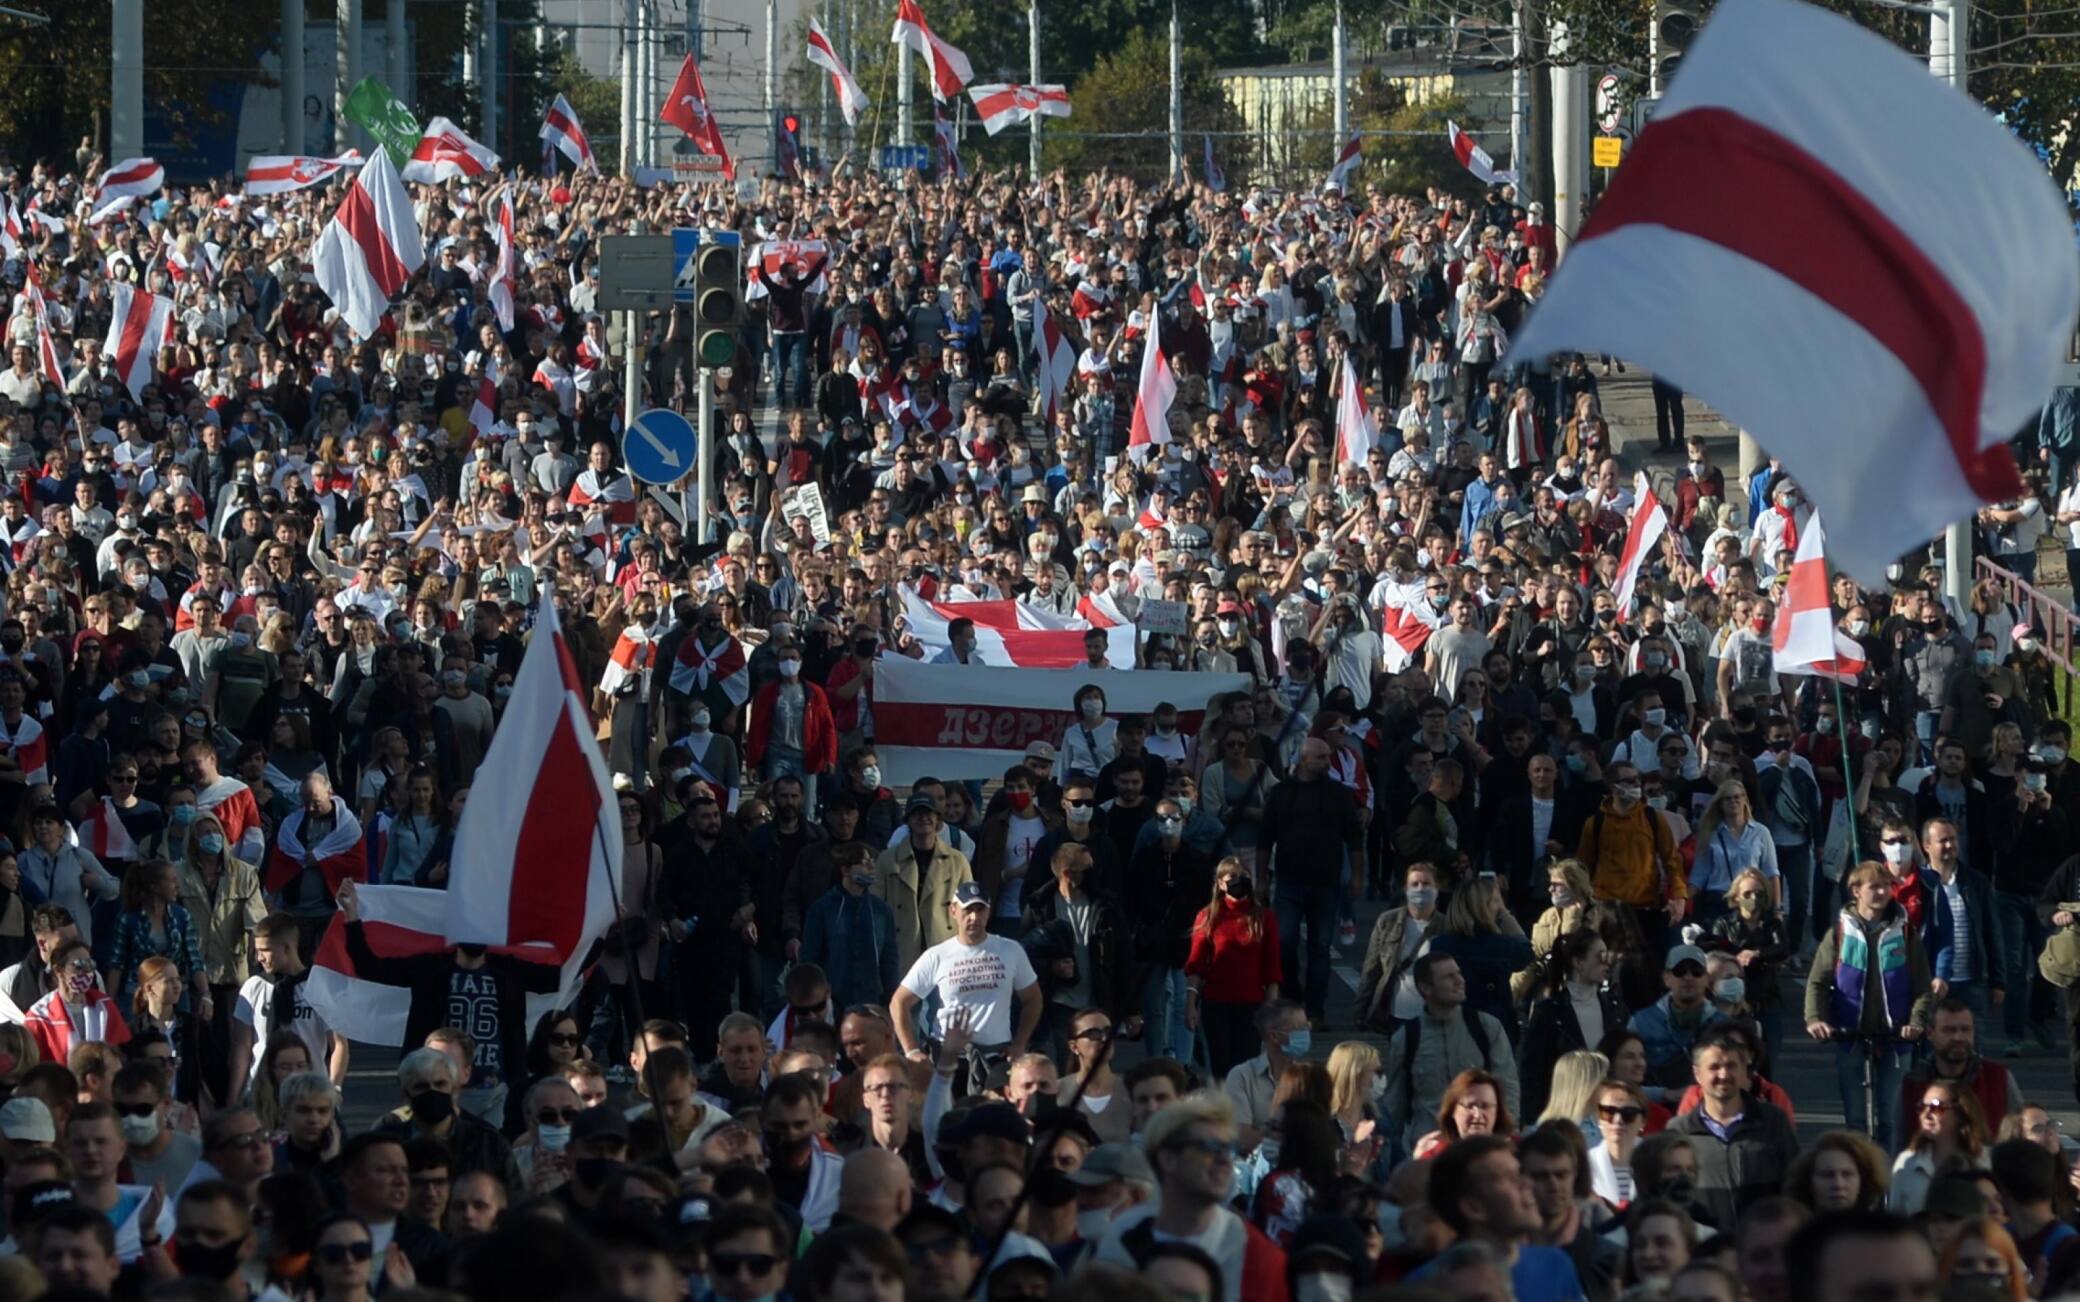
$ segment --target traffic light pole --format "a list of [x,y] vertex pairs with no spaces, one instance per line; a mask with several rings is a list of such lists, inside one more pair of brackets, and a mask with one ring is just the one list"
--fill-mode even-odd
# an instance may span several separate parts
[[698,384],[697,411],[697,447],[698,467],[697,482],[698,500],[694,514],[697,541],[704,544],[711,540],[712,526],[710,515],[713,468],[712,433],[713,371],[705,366],[697,368]]
[[[1962,94],[1967,94],[1970,0],[1937,0],[1930,18],[1929,64],[1931,73],[1944,79]],[[1947,526],[1943,537],[1945,594],[1958,612],[1964,610],[1970,587],[1972,561],[1970,521],[1960,521]]]

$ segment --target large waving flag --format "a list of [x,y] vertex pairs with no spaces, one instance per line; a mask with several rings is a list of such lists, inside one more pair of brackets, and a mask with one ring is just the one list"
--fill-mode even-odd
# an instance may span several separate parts
[[515,291],[517,283],[517,258],[514,237],[514,219],[512,199],[510,193],[502,197],[494,232],[497,255],[489,287],[489,296],[501,330],[512,331],[515,319]]
[[728,635],[721,645],[711,650],[702,647],[696,636],[687,636],[680,641],[669,676],[669,684],[672,689],[695,699],[705,701],[717,717],[743,704],[751,696],[748,663],[742,643]]
[[499,166],[499,157],[492,150],[474,140],[448,119],[436,116],[430,122],[401,173],[404,180],[427,183],[484,175]]
[[[1726,0],[1684,59],[1681,72],[1509,351],[1514,362],[1572,349],[1620,354],[1701,397],[1779,456],[1835,530],[1835,561],[1847,572],[1875,584],[1898,555],[1987,504],[2016,496],[2022,483],[2005,441],[2036,414],[2056,383],[2080,301],[2071,216],[2034,153],[1993,119],[1884,39],[1822,9],[1788,0]],[[1872,484],[1911,486],[1908,492],[1872,492]]]
[[1065,85],[1047,84],[1033,85],[992,84],[970,86],[968,90],[987,133],[993,137],[1006,127],[1040,116],[1068,117],[1072,113]]
[[1176,379],[1161,351],[1159,334],[1160,310],[1149,314],[1148,330],[1137,387],[1137,395],[1129,429],[1128,454],[1137,464],[1144,461],[1154,448],[1172,440],[1167,417],[1177,392]]
[[736,167],[723,139],[719,125],[710,110],[699,66],[690,52],[685,57],[680,71],[659,114],[661,120],[677,127],[705,152],[721,159],[724,175],[734,182]]
[[836,51],[834,46],[813,15],[809,20],[806,56],[810,62],[826,70],[830,76],[834,93],[847,124],[856,127],[859,115],[869,104],[869,98]]
[[[405,986],[384,984],[357,970],[346,943],[344,915],[335,914],[321,938],[303,987],[305,997],[336,1033],[366,1044],[403,1046],[413,993]],[[451,893],[447,890],[402,886],[361,886],[355,892],[364,940],[379,961],[424,957],[446,953],[451,943],[444,934]],[[546,945],[489,945],[488,952],[545,964],[560,963],[563,979],[558,992],[527,995],[527,1025],[532,1026],[546,1013],[567,1005],[581,980],[588,955],[580,952],[565,957]]]
[[1647,474],[1642,470],[1636,478],[1633,509],[1614,587],[1617,619],[1622,622],[1629,619],[1638,577],[1646,561],[1667,529],[1667,516],[1653,490]]
[[1340,151],[1324,183],[1324,189],[1333,184],[1339,189],[1347,189],[1351,176],[1362,161],[1361,136],[1353,135]]
[[475,779],[477,789],[500,793],[474,811],[466,807],[457,830],[447,889],[446,940],[503,947],[543,945],[561,962],[582,954],[614,921],[613,884],[621,874],[623,847],[618,804],[586,705],[588,687],[580,681],[552,602],[544,602],[514,684],[513,695]]
[[1365,400],[1355,365],[1347,352],[1343,360],[1337,410],[1337,464],[1363,466],[1379,440],[1377,424]]
[[372,335],[394,296],[425,261],[424,248],[409,197],[384,150],[373,153],[314,247],[312,260],[315,277],[358,339]]
[[1033,334],[1038,363],[1037,374],[1038,386],[1042,399],[1042,416],[1050,429],[1068,394],[1068,389],[1074,378],[1077,357],[1076,350],[1047,310],[1043,301],[1035,296],[1033,316]]
[[1817,512],[1802,530],[1781,605],[1772,627],[1773,669],[1780,674],[1826,677],[1853,683],[1867,667],[1862,646],[1835,627],[1831,606],[1823,530]]
[[950,176],[957,179],[966,177],[966,171],[959,152],[957,124],[935,104],[934,109],[934,150],[938,172],[941,177]]
[[1454,154],[1462,165],[1485,185],[1513,183],[1518,179],[1515,171],[1498,169],[1494,166],[1492,159],[1471,135],[1462,131],[1454,122],[1447,120],[1448,139]]
[[149,157],[121,161],[104,173],[96,189],[96,202],[103,202],[120,197],[144,197],[156,192],[164,185],[165,175],[164,168]]
[[103,351],[113,361],[119,378],[133,397],[140,395],[153,378],[157,353],[172,337],[175,319],[174,301],[134,287],[124,281],[111,282],[112,317]]
[[900,0],[891,43],[907,45],[924,58],[930,76],[933,98],[942,104],[952,101],[972,79],[973,73],[969,60],[959,49],[937,37],[930,28],[916,0]]
[[346,154],[333,158],[306,156],[289,156],[256,155],[249,161],[243,192],[251,197],[295,191],[323,183],[344,169],[361,166],[364,160],[357,151],[349,150]]
[[596,161],[577,113],[562,94],[558,94],[546,112],[544,122],[538,134],[540,139],[564,153],[579,170],[589,169],[597,171]]

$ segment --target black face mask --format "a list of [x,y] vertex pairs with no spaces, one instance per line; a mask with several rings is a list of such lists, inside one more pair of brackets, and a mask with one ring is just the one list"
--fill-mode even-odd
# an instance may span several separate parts
[[1224,886],[1224,891],[1231,898],[1237,900],[1246,900],[1251,898],[1253,894],[1252,885],[1248,879],[1239,876],[1229,879]]
[[474,960],[482,957],[487,953],[486,946],[479,944],[460,944],[456,947],[458,953],[464,957]]
[[451,1095],[435,1090],[428,1090],[412,1096],[411,1111],[415,1120],[429,1127],[437,1126],[454,1116],[454,1099]]
[[572,1163],[573,1178],[580,1184],[593,1189],[601,1188],[622,1167],[622,1163],[610,1158],[577,1158]]
[[797,1138],[780,1136],[768,1131],[763,1137],[768,1153],[776,1157],[793,1159],[807,1149],[812,1141],[811,1137],[806,1135]]
[[227,1280],[237,1271],[241,1259],[242,1241],[234,1241],[223,1245],[209,1246],[191,1242],[175,1244],[176,1263],[183,1276],[219,1281]]

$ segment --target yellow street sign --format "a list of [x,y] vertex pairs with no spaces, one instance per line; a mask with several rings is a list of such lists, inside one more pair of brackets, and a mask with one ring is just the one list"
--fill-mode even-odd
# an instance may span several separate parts
[[1594,166],[1601,168],[1615,168],[1620,164],[1623,151],[1623,140],[1617,136],[1599,135],[1592,140],[1592,161]]

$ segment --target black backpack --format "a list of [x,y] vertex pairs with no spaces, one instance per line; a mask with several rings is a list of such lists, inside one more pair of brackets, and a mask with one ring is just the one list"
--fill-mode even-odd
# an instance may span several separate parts
[[[1491,1042],[1479,1012],[1469,1004],[1461,1004],[1460,1009],[1462,1021],[1480,1053],[1483,1070],[1492,1070]],[[1406,1049],[1402,1065],[1403,1082],[1406,1093],[1412,1104],[1414,1099],[1413,1068],[1419,1045],[1424,1018],[1421,1014],[1404,1024],[1407,1036]]]

